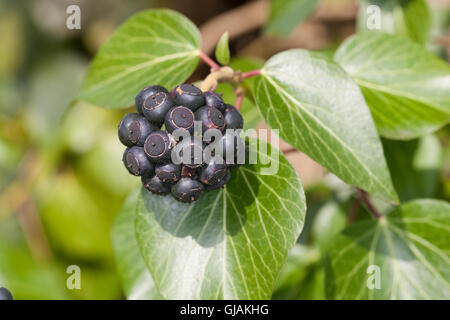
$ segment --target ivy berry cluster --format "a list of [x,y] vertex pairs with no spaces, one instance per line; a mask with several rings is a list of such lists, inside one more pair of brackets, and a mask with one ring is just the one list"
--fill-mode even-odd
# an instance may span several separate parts
[[[220,95],[212,91],[204,92],[193,84],[181,84],[173,89],[170,93],[167,89],[159,85],[150,86],[141,90],[135,99],[136,113],[130,113],[124,116],[119,125],[118,133],[121,143],[127,147],[123,155],[123,162],[130,174],[141,177],[142,184],[148,190],[155,194],[164,195],[171,193],[176,200],[188,203],[198,200],[205,190],[215,190],[224,186],[230,179],[230,169],[237,166],[236,161],[231,162],[224,158],[230,151],[235,161],[238,151],[246,148],[237,134],[229,134],[228,129],[239,130],[243,128],[243,118],[238,109],[232,105],[225,103]],[[212,141],[205,141],[204,136],[208,130],[217,130],[222,134],[220,140],[214,143],[221,143],[224,161],[217,161],[217,157],[212,157],[206,162],[204,155],[204,148]],[[172,160],[172,152],[175,147],[182,161],[178,164]],[[179,137],[173,133],[178,129],[184,129],[190,136]],[[201,124],[201,134],[194,133],[195,121]],[[187,160],[183,156],[183,152],[190,155]]]

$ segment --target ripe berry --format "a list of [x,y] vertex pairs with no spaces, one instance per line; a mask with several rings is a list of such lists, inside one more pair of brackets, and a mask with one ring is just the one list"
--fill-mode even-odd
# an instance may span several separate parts
[[194,130],[194,120],[195,120],[193,112],[189,108],[182,106],[178,106],[171,108],[168,112],[165,117],[165,126],[166,130],[170,133],[177,129],[185,129],[192,134]]
[[220,189],[218,188],[223,188],[225,185],[229,180],[231,176],[231,173],[228,169],[225,175],[217,184],[211,185],[205,185],[205,189],[210,191]]
[[10,291],[3,287],[0,287],[0,300],[13,300],[13,296],[12,295],[10,292]]
[[205,99],[205,105],[217,108],[219,111],[223,113],[225,110],[225,104],[223,100],[220,95],[215,92],[211,91],[209,91],[204,93]]
[[226,134],[222,138],[222,152],[223,152],[222,156],[224,161],[225,159],[227,164],[237,164],[237,161],[241,162],[245,160],[245,155],[246,149],[244,141],[240,138],[239,134],[227,131]]
[[176,182],[180,179],[181,175],[181,167],[182,166],[171,163],[166,163],[168,164],[157,165],[155,171],[156,175],[162,182],[172,184]]
[[174,102],[171,96],[167,91],[162,91],[146,96],[144,100],[143,99],[142,109],[141,109],[144,116],[151,122],[156,125],[161,126],[164,121],[166,113],[174,106]]
[[143,117],[136,113],[130,113],[126,114],[119,124],[118,129],[119,140],[126,146],[130,147],[134,145],[143,146],[145,140],[151,132],[158,130],[158,128],[150,123]]
[[195,114],[197,120],[202,122],[202,126],[203,132],[209,129],[216,129],[220,131],[223,131],[225,127],[225,123],[224,116],[217,108],[208,106],[204,106],[197,110]]
[[198,168],[191,168],[184,165],[182,165],[181,170],[181,177],[197,177],[198,172]]
[[161,163],[166,161],[170,159],[171,151],[173,144],[168,134],[164,131],[155,131],[150,134],[147,138],[144,144],[144,149],[145,153],[151,161],[157,163]]
[[224,112],[226,127],[228,129],[242,129],[243,127],[243,118],[240,112],[234,106],[227,104]]
[[202,194],[204,190],[204,186],[198,181],[190,178],[183,178],[176,183],[178,184],[173,185],[171,190],[173,197],[179,201],[189,203],[199,199]]
[[160,178],[155,175],[153,176],[142,176],[141,179],[143,186],[148,190],[153,193],[161,195],[165,195],[170,193],[170,185],[167,184],[163,182]]
[[200,139],[193,137],[184,139],[177,145],[177,151],[180,158],[181,163],[190,168],[195,168],[200,167],[203,163],[203,149],[204,145]]
[[227,165],[224,163],[219,164],[213,158],[206,166],[202,168],[199,178],[202,183],[209,185],[215,185],[219,183],[225,176],[228,170]]
[[145,175],[153,175],[154,171],[154,165],[150,162],[145,153],[143,147],[134,146],[126,149],[123,155],[123,163],[130,173],[136,176]]
[[143,110],[143,106],[146,99],[157,94],[158,93],[163,92],[167,94],[169,93],[166,88],[163,87],[159,85],[152,85],[154,86],[150,86],[143,88],[135,98],[135,106],[138,112],[142,115],[144,115]]
[[174,100],[177,105],[181,105],[186,107],[194,111],[200,107],[205,105],[205,97],[202,91],[197,87],[191,84],[182,84],[173,89],[172,93],[171,93]]

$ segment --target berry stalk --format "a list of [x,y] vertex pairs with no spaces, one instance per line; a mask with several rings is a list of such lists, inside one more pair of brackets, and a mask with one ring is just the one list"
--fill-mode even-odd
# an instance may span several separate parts
[[239,110],[240,110],[243,102],[243,100],[245,96],[245,91],[242,87],[238,87],[235,91],[236,98],[235,105],[236,109]]
[[208,65],[209,65],[212,71],[214,71],[220,69],[220,66],[207,55],[204,52],[200,51],[199,50],[199,55],[200,59]]
[[257,76],[261,74],[261,70],[257,69],[259,70],[254,70],[243,73],[241,77],[242,79],[246,79],[252,77]]
[[200,85],[199,88],[204,92],[210,91],[215,89],[217,86],[219,81],[220,82],[231,82],[231,83],[235,82],[235,73],[233,69],[229,67],[223,67],[218,69],[218,70],[211,73],[206,77]]

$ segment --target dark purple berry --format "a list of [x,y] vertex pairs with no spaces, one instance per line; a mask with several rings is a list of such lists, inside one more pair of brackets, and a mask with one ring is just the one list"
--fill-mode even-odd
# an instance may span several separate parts
[[171,190],[169,185],[163,182],[160,178],[155,175],[153,176],[144,176],[141,178],[143,186],[148,190],[153,193],[160,195],[164,195],[169,194]]
[[0,287],[0,300],[13,300],[13,296],[12,295],[10,292],[10,291],[3,287]]
[[188,178],[196,177],[198,173],[199,168],[193,168],[183,165],[182,164],[181,171],[181,177],[190,177]]
[[181,140],[183,141],[179,142],[176,148],[179,157],[178,161],[186,166],[192,168],[196,168],[200,167],[203,163],[203,153],[204,145],[200,139],[195,137],[191,137]]
[[159,85],[152,85],[154,86],[150,86],[143,88],[135,98],[135,106],[138,112],[142,115],[144,115],[143,111],[143,107],[144,103],[147,98],[155,95],[158,93],[163,92],[167,94],[169,94],[168,90],[165,88]]
[[166,113],[174,106],[174,102],[170,94],[165,91],[161,91],[154,94],[145,97],[143,101],[142,108],[142,112],[145,117],[152,123],[159,126],[163,124],[165,117]]
[[209,129],[216,129],[220,131],[223,131],[225,127],[225,123],[224,116],[217,108],[208,106],[204,106],[197,110],[195,114],[196,120],[201,121],[202,125],[203,133]]
[[228,170],[227,166],[222,160],[222,163],[219,163],[213,159],[208,163],[208,164],[201,169],[201,174],[200,172],[199,180],[203,183],[209,185],[215,185],[219,183],[225,176]]
[[189,108],[182,106],[177,106],[170,109],[166,115],[165,120],[165,126],[166,130],[170,133],[178,129],[184,129],[188,131],[188,132],[192,134],[194,130],[194,114]]
[[194,85],[190,84],[182,84],[173,89],[171,94],[175,101],[176,105],[181,105],[187,107],[193,111],[195,111],[200,107],[205,105],[205,97],[203,93],[199,88]]
[[231,176],[231,174],[230,170],[227,170],[226,174],[217,184],[213,185],[205,185],[205,189],[208,190],[216,190],[220,188],[223,188],[225,185],[229,180]]
[[209,91],[204,93],[205,99],[205,105],[217,108],[219,111],[223,113],[225,110],[225,104],[223,100],[220,95],[215,92],[211,91]]
[[147,157],[142,147],[135,146],[126,149],[123,155],[123,163],[130,173],[136,176],[150,175],[154,175],[154,166]]
[[178,181],[181,177],[181,167],[182,166],[171,163],[166,163],[168,164],[163,164],[156,166],[155,173],[156,175],[162,182],[172,184]]
[[225,112],[224,112],[226,128],[229,129],[242,129],[243,127],[243,118],[240,112],[234,106],[227,104],[225,108]]
[[173,143],[170,138],[168,133],[164,131],[155,131],[150,134],[147,138],[144,144],[144,149],[145,153],[152,162],[159,163],[167,162],[170,158],[171,152],[172,146],[173,148]]
[[189,203],[198,200],[202,194],[204,190],[204,186],[199,181],[189,178],[183,178],[178,181],[174,186],[173,184],[171,191],[174,198],[181,202]]
[[130,113],[125,115],[119,124],[118,129],[119,140],[126,146],[130,147],[134,145],[143,146],[146,139],[150,133],[160,129],[155,126],[147,121],[144,117],[136,113]]

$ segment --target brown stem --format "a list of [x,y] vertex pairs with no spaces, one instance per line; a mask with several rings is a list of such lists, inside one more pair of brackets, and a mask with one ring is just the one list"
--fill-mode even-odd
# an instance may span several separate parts
[[379,219],[383,217],[383,216],[376,208],[371,201],[369,195],[366,191],[363,190],[358,188],[358,192],[362,201],[363,201],[374,216],[375,218]]
[[33,198],[31,194],[31,190],[40,177],[47,173],[48,168],[36,155],[34,151],[29,151],[25,156],[23,161],[20,166],[18,178],[8,186],[0,196],[0,219],[5,218],[4,213],[15,212],[29,247],[32,255],[37,258],[49,258],[52,254],[42,223]]
[[347,220],[347,224],[350,224],[354,222],[359,211],[361,204],[361,199],[358,197],[356,197],[353,201],[348,213]]
[[51,250],[41,222],[39,214],[35,205],[34,201],[31,196],[27,196],[27,198],[18,206],[16,206],[17,216],[19,223],[23,231],[29,247],[31,253],[36,259],[40,260],[44,259],[45,260],[52,256]]
[[199,56],[203,62],[204,61],[207,65],[209,65],[212,71],[216,71],[216,70],[220,69],[220,66],[206,54],[202,51],[199,51]]
[[290,148],[286,150],[283,151],[284,156],[285,155],[293,153],[298,152],[298,150],[292,147],[293,148]]

